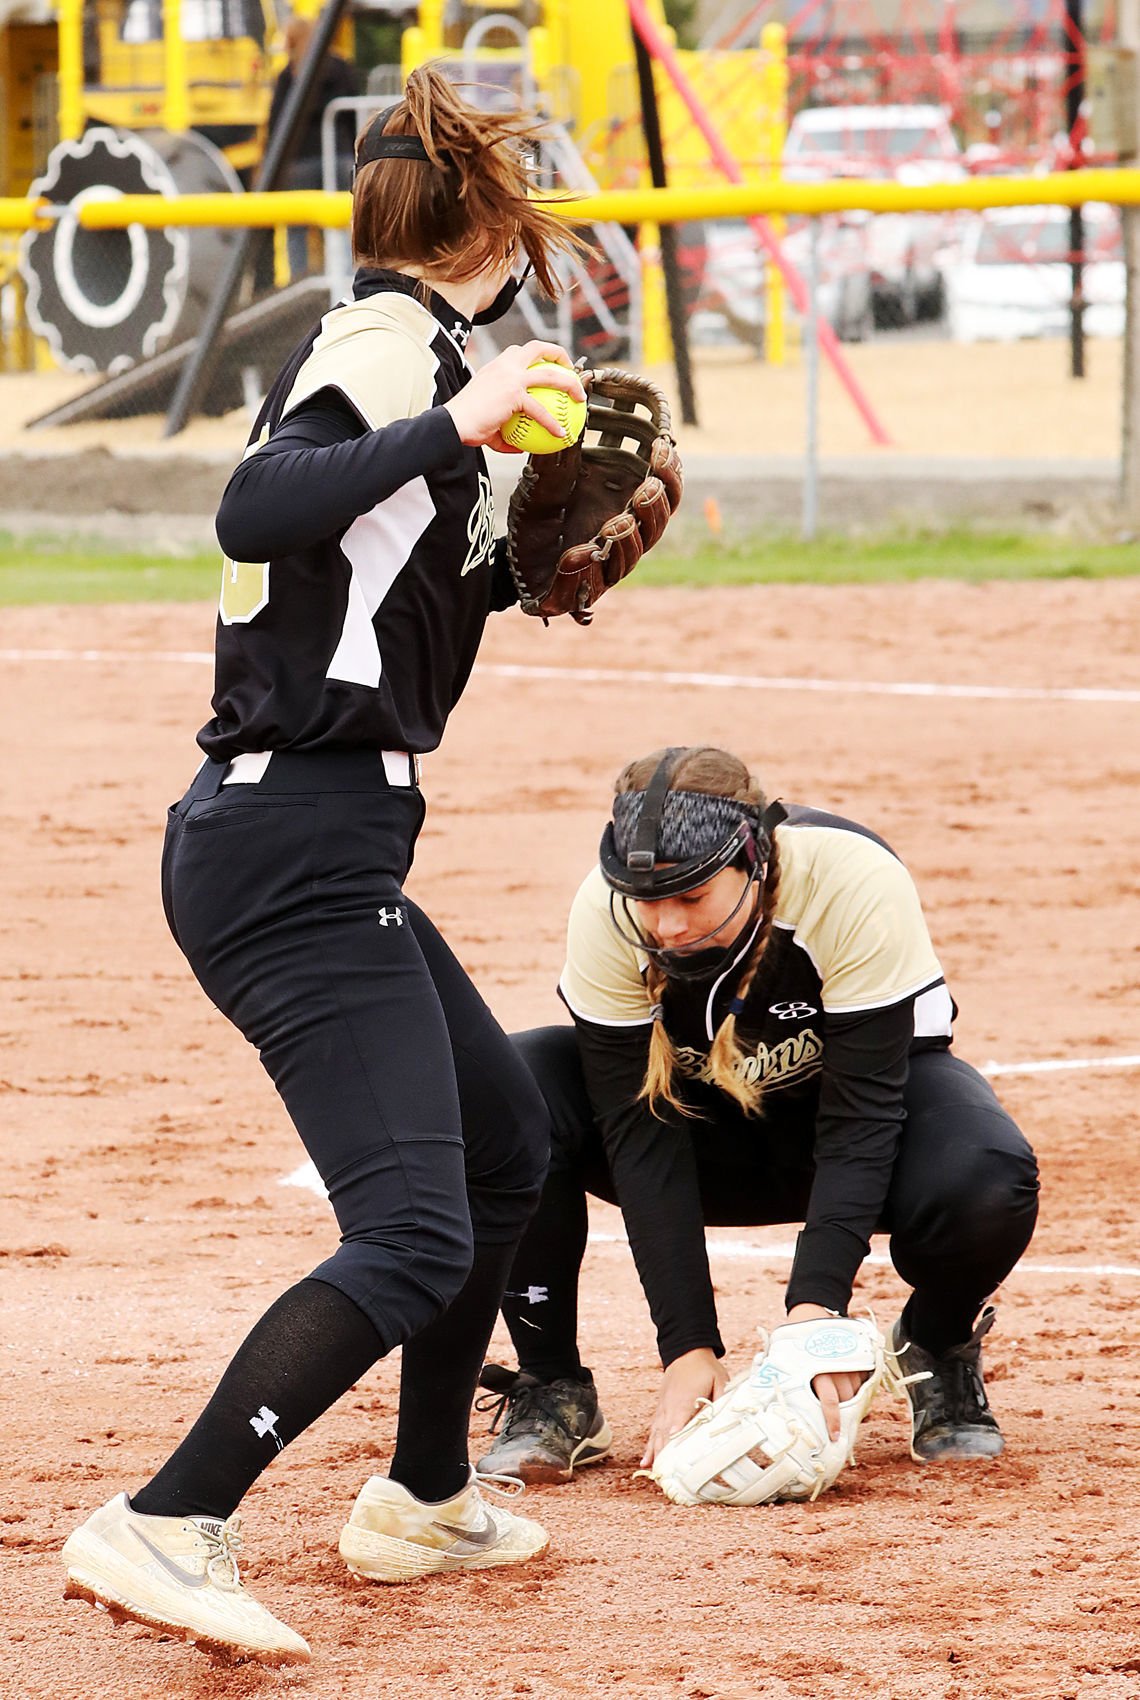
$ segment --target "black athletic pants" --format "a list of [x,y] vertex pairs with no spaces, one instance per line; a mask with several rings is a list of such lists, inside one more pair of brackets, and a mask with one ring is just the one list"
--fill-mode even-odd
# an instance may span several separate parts
[[[916,1341],[938,1354],[968,1338],[980,1306],[1010,1271],[1031,1239],[1037,1212],[1037,1168],[1030,1147],[981,1074],[948,1051],[917,1052],[912,1058],[905,1093],[906,1118],[880,1230],[889,1233],[892,1262],[914,1292],[907,1308],[907,1327]],[[547,1099],[553,1125],[551,1161],[543,1195],[519,1248],[508,1283],[504,1311],[521,1367],[545,1381],[582,1373],[576,1338],[579,1270],[587,1239],[587,1193],[615,1204],[618,1200],[586,1091],[574,1028],[561,1025],[512,1036]],[[812,1182],[811,1167],[778,1169],[764,1161],[764,1147],[748,1119],[728,1112],[721,1123],[701,1122],[695,1141],[704,1224],[711,1226],[796,1224],[803,1222]]]
[[[221,786],[227,764],[208,760],[170,817],[163,861],[163,899],[169,925],[207,995],[256,1047],[327,1189],[342,1234],[339,1248],[311,1274],[350,1299],[375,1329],[377,1357],[426,1329],[457,1299],[482,1248],[499,1248],[483,1262],[501,1267],[481,1342],[475,1343],[470,1392],[497,1307],[510,1254],[539,1196],[549,1145],[548,1116],[531,1075],[431,922],[401,891],[425,808],[418,788],[388,786],[378,754],[366,752],[275,753],[261,783]],[[400,1404],[419,1397],[406,1353]],[[422,1374],[444,1378],[456,1369],[429,1362]],[[312,1378],[323,1374],[315,1344]],[[305,1363],[292,1370],[303,1383]]]

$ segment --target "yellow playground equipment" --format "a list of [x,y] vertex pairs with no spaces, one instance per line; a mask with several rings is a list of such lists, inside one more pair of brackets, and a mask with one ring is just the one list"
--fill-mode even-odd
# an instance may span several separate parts
[[[57,204],[129,193],[241,192],[261,154],[274,79],[283,64],[280,1],[224,0],[0,0],[0,196],[36,193]],[[575,157],[576,187],[632,187],[648,183],[630,20],[625,0],[420,0],[400,38],[400,66],[370,79],[380,101],[410,69],[431,58],[451,63],[461,79],[497,84],[554,120]],[[66,229],[24,237],[22,268],[30,322],[56,362],[87,372],[122,370],[192,334],[233,236],[220,230],[89,232],[64,217]],[[763,42],[725,52],[679,51],[686,76],[747,180],[778,171],[786,121],[782,29],[769,25]],[[656,86],[670,183],[686,187],[709,180],[708,147],[669,79],[658,72]],[[29,339],[19,340],[22,303],[5,302],[5,283],[17,293],[14,238],[0,238],[0,361],[25,358]],[[352,58],[354,23],[347,11],[335,49]],[[319,13],[321,0],[293,0],[291,15]],[[654,21],[664,30],[663,0],[647,0]],[[644,301],[661,299],[650,278]]]

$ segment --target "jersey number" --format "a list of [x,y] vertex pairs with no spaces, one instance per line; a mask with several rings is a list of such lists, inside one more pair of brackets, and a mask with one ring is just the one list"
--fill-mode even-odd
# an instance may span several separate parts
[[269,563],[236,562],[224,559],[219,611],[222,623],[228,625],[248,623],[267,606],[269,599]]

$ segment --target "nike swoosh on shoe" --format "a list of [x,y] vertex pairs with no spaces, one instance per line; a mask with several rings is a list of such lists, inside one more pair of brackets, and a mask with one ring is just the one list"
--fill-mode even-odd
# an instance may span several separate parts
[[207,1574],[197,1575],[188,1573],[162,1553],[149,1539],[136,1528],[130,1530],[140,1542],[156,1560],[172,1579],[184,1586],[195,1589],[200,1589],[208,1586],[210,1578]]
[[488,1514],[484,1512],[484,1521],[482,1526],[477,1528],[467,1528],[452,1525],[439,1521],[433,1521],[432,1527],[459,1541],[478,1549],[489,1547],[497,1541],[499,1532],[494,1522]]

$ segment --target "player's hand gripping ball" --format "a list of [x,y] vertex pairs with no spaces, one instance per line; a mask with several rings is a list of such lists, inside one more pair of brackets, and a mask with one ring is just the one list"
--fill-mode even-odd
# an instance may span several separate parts
[[[529,394],[556,419],[565,431],[565,436],[559,438],[522,411],[513,413],[500,429],[503,439],[516,449],[531,454],[546,454],[561,451],[580,437],[586,420],[587,406],[585,401],[577,401],[562,389],[536,383],[527,385]],[[530,370],[550,370],[550,362],[540,360],[532,363]]]
[[605,368],[580,373],[587,399],[585,426],[569,444],[554,444],[561,452],[529,456],[508,505],[507,558],[523,612],[546,619],[564,613],[586,625],[600,596],[627,576],[662,535],[683,494],[683,472],[671,430],[669,408],[664,394],[646,379],[617,369]]

